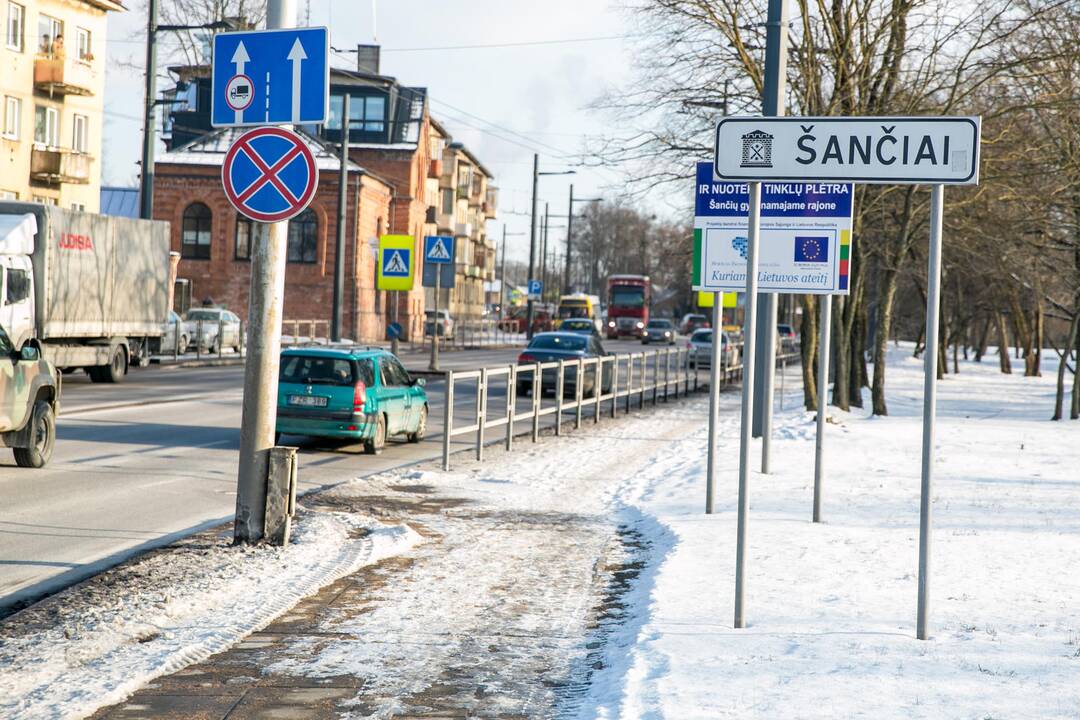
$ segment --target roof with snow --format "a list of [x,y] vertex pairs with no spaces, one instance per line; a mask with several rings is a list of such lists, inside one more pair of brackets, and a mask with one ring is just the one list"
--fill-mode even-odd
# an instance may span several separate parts
[[[224,128],[207,134],[183,146],[167,152],[158,157],[155,164],[179,164],[220,167],[228,150],[238,137],[245,132],[247,128]],[[297,134],[301,136],[315,157],[319,171],[337,172],[340,168],[340,157],[336,147],[298,130]],[[348,160],[348,172],[358,172],[369,174],[364,168]]]

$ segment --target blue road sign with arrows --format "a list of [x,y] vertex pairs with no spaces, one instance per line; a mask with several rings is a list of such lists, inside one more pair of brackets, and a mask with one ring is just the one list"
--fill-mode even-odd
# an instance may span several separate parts
[[211,123],[215,127],[291,124],[322,124],[327,120],[329,100],[329,36],[326,28],[291,28],[282,29],[221,33],[214,36],[212,74]]

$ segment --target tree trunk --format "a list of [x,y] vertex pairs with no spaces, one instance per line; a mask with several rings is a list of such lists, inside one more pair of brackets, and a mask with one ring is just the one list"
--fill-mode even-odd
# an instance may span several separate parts
[[878,277],[878,294],[876,310],[876,319],[877,329],[873,349],[873,361],[872,400],[873,414],[884,416],[888,414],[885,396],[885,379],[888,336],[892,328],[893,316],[893,306],[897,290],[899,277],[897,271],[890,269],[880,269]]
[[1057,376],[1055,407],[1052,420],[1057,421],[1062,419],[1065,391],[1065,376],[1070,355],[1077,339],[1078,327],[1080,327],[1080,310],[1074,316],[1071,323],[1067,339],[1060,354],[1060,359]]
[[[1077,332],[1075,347],[1076,352],[1074,360],[1073,371],[1072,399],[1070,416],[1071,420],[1080,418],[1080,332]],[[1066,352],[1066,359],[1068,354]]]
[[[817,379],[816,363],[821,361],[817,357],[818,353],[819,323],[819,305],[817,297],[813,295],[806,295],[802,297],[801,346],[800,350],[804,391],[804,405],[807,411],[816,411],[818,406],[817,400],[816,377]],[[828,296],[822,296],[821,301],[828,301]]]
[[1011,362],[1009,355],[1010,346],[1007,333],[1007,329],[1004,316],[1000,311],[996,313],[997,320],[998,350],[1000,369],[1003,374],[1012,374]]
[[975,362],[980,362],[987,349],[989,338],[989,333],[992,320],[990,316],[988,315],[983,325],[975,355]]
[[850,411],[849,379],[850,365],[850,336],[844,330],[844,311],[847,299],[842,296],[833,296],[833,339],[835,363],[832,404],[845,411]]
[[1041,369],[1042,347],[1044,342],[1045,318],[1042,299],[1040,298],[1037,302],[1035,311],[1034,332],[1034,341],[1035,345],[1030,376],[1041,377]]

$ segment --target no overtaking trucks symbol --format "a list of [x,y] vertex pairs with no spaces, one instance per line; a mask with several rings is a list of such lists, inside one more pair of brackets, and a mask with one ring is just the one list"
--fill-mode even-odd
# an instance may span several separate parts
[[222,168],[222,179],[225,192],[232,205],[242,214],[255,221],[270,223],[289,219],[304,210],[313,198],[318,182],[318,171],[315,158],[304,140],[294,132],[278,127],[263,127],[247,131],[235,141],[227,153]]

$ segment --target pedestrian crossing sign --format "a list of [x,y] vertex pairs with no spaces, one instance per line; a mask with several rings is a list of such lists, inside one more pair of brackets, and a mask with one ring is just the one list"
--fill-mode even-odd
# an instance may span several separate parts
[[380,237],[377,270],[376,287],[380,290],[389,290],[408,291],[413,289],[414,279],[414,237],[406,235],[386,235]]
[[454,254],[454,238],[451,236],[425,236],[425,263],[450,264],[453,262]]

